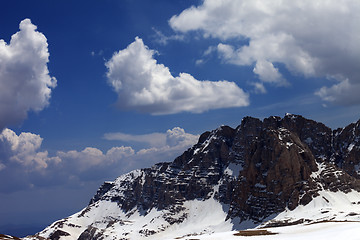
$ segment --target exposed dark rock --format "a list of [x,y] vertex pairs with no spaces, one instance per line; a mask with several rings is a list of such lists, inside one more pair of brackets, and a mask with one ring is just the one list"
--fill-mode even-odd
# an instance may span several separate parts
[[50,233],[49,239],[52,240],[59,240],[61,236],[69,236],[70,234],[64,231],[60,230],[58,230],[54,231],[51,235]]
[[[240,217],[241,220],[251,219],[260,222],[265,218],[274,213],[282,210],[286,207],[293,209],[302,201],[305,205],[312,199],[304,195],[301,199],[300,196],[307,191],[316,187],[315,182],[309,177],[312,172],[317,170],[317,166],[315,160],[308,147],[300,141],[298,136],[284,128],[273,129],[268,127],[262,130],[251,133],[253,140],[246,147],[244,162],[244,167],[237,182],[233,196],[230,212],[230,217]],[[250,136],[247,130],[247,136],[241,136],[238,139]],[[240,136],[242,131],[239,131]]]
[[360,179],[360,119],[357,123],[353,123],[342,129],[338,129],[333,131],[333,143],[332,141],[333,146],[332,161],[339,167],[343,169],[350,175],[359,179]]
[[97,191],[97,193],[95,195],[90,201],[89,205],[99,200],[101,197],[102,196],[113,187],[114,187],[114,184],[111,182],[104,182]]
[[98,240],[103,239],[103,235],[102,237],[101,233],[97,232],[98,229],[91,226],[89,226],[85,231],[81,233],[78,239],[79,240]]
[[0,240],[20,240],[20,238],[12,236],[1,234],[0,235]]

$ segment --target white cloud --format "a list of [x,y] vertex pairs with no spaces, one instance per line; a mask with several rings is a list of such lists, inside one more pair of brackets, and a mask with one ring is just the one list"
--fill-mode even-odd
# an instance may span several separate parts
[[113,56],[106,64],[108,70],[107,74],[108,82],[113,88],[118,95],[118,107],[124,109],[134,109],[143,112],[154,114],[172,114],[182,112],[187,112],[200,113],[212,109],[247,106],[249,103],[248,94],[246,93],[233,82],[223,81],[211,82],[213,81],[199,81],[189,74],[185,73],[181,73],[176,77],[172,76],[169,69],[162,64],[158,64],[154,57],[155,51],[148,48],[140,38],[136,38],[127,48],[116,53]]
[[[176,127],[163,133],[158,133],[142,135],[135,135],[116,133],[112,134],[105,134],[110,137],[104,139],[134,142],[143,142],[148,143],[151,147],[135,150],[130,146],[113,147],[105,152],[97,148],[91,147],[87,147],[81,151],[73,150],[65,152],[59,150],[55,156],[61,159],[61,165],[57,166],[57,171],[66,172],[64,176],[75,176],[80,179],[92,179],[99,176],[103,177],[108,177],[110,173],[115,174],[114,177],[132,170],[147,167],[159,162],[167,161],[171,161],[197,142],[199,136],[186,133],[183,128]],[[155,145],[149,143],[151,135],[162,140]]]
[[126,147],[123,146],[119,147],[113,147],[106,152],[106,157],[108,160],[108,161],[113,163],[115,162],[119,159],[123,159],[123,158],[131,156],[135,154],[135,151],[130,147]]
[[259,75],[260,80],[262,80],[264,82],[277,83],[275,84],[283,86],[288,84],[286,80],[283,78],[278,69],[274,67],[274,65],[270,62],[262,60],[258,60],[253,70],[253,72],[258,75]]
[[172,161],[178,156],[183,153],[183,151],[192,146],[198,141],[199,135],[190,134],[185,132],[185,130],[179,127],[175,127],[166,131],[166,133],[155,133],[140,135],[134,135],[119,133],[108,133],[104,135],[104,138],[108,140],[118,140],[130,142],[143,142],[151,146],[148,148],[143,148],[137,151],[134,151],[132,155],[127,156],[124,160],[124,169],[129,170],[129,171],[137,168],[141,168],[145,166],[149,166],[158,162],[165,161]]
[[254,92],[257,94],[265,94],[267,91],[263,84],[264,83],[258,82],[250,82],[249,84],[254,86]]
[[16,163],[30,171],[35,170],[42,170],[48,167],[48,163],[58,163],[62,160],[57,157],[49,157],[47,151],[39,151],[43,140],[40,136],[32,133],[24,132],[18,135],[11,130],[6,128],[1,132],[0,137],[0,164],[2,169],[6,168],[6,164]]
[[20,31],[12,35],[9,45],[4,40],[0,39],[0,126],[0,130],[7,126],[19,123],[25,119],[28,111],[39,111],[48,105],[52,89],[56,87],[56,79],[50,76],[47,66],[49,59],[48,46],[46,37],[41,33],[36,31],[37,27],[31,23],[30,19],[26,19],[20,22]]
[[127,134],[119,132],[114,132],[116,133],[108,133],[104,134],[104,139],[109,140],[117,140],[127,142],[137,142],[149,144],[151,146],[159,146],[164,145],[164,144],[166,140],[166,135],[162,133],[155,133],[139,135],[135,135]]
[[330,87],[323,87],[318,91],[315,94],[319,96],[326,101],[335,103],[336,104],[349,105],[356,104],[360,102],[360,83],[352,83],[348,80],[350,79],[345,79],[334,85]]
[[199,135],[195,135],[191,134],[185,132],[185,130],[179,127],[176,127],[171,130],[167,130],[166,135],[166,144],[171,147],[178,146],[185,147],[189,147],[195,144],[199,137]]
[[[137,151],[135,151],[132,147],[128,146],[113,147],[106,152],[104,152],[97,148],[92,147],[88,147],[81,151],[73,150],[65,152],[59,151],[56,156],[61,159],[63,168],[73,169],[71,171],[85,172],[95,167],[95,169],[104,168],[120,168],[122,173],[138,168],[141,168],[162,161],[171,161],[185,150],[194,145],[197,141],[199,136],[188,133],[187,134],[183,128],[175,127],[166,131],[166,133],[156,133],[140,135],[134,135],[119,133],[109,133],[104,135],[104,138],[110,140],[118,140],[132,142],[145,142],[151,146],[148,148],[143,148]],[[155,140],[156,144],[150,143],[151,137],[156,138]]]
[[[165,132],[167,133],[158,133],[143,135],[126,135],[126,139],[121,138],[122,140],[131,141],[144,141],[151,146],[136,150],[129,146],[115,146],[106,151],[100,149],[95,147],[87,147],[82,150],[60,151],[57,152],[51,157],[46,150],[41,150],[43,139],[39,135],[27,132],[23,132],[18,135],[13,131],[7,128],[2,131],[0,135],[0,182],[5,180],[8,184],[5,186],[0,186],[0,191],[14,191],[31,186],[47,186],[67,183],[68,184],[82,184],[87,181],[116,177],[131,170],[147,167],[159,162],[166,161],[171,161],[197,142],[199,136],[187,133],[182,128],[176,127]],[[160,139],[155,145],[150,144],[150,136],[155,136]]]
[[[84,172],[95,167],[100,168],[112,167],[121,163],[120,165],[124,171],[143,167],[144,161],[152,164],[161,161],[170,161],[185,150],[193,145],[197,142],[199,136],[187,133],[182,128],[176,127],[163,133],[155,133],[143,135],[133,135],[117,133],[107,139],[128,141],[130,142],[135,141],[148,143],[151,147],[141,149],[136,151],[130,146],[125,146],[113,147],[105,152],[95,147],[87,147],[80,151],[75,150],[67,151],[59,151],[53,156],[49,156],[48,151],[41,151],[41,147],[43,140],[39,135],[27,132],[23,132],[18,135],[13,131],[7,128],[2,131],[0,135],[0,171],[10,166],[17,168],[21,168],[28,172],[35,171],[53,171],[53,168],[66,170],[72,172]],[[155,140],[156,144],[151,143],[151,137]],[[133,169],[126,169],[132,165]]]
[[86,147],[83,151],[78,151],[74,150],[66,152],[59,151],[56,155],[64,161],[68,165],[74,166],[78,171],[85,171],[93,167],[103,167],[118,163],[124,160],[124,158],[134,155],[134,150],[130,147],[126,147],[123,146],[119,147],[114,147],[110,149],[105,153],[100,150],[96,148],[90,147]]
[[178,34],[167,36],[164,34],[159,30],[155,28],[152,28],[155,33],[154,37],[156,42],[157,42],[163,45],[167,45],[169,41],[175,40],[180,41],[184,40],[184,35],[178,35]]
[[[258,65],[253,69],[262,82],[269,82],[279,85],[285,81],[278,69],[273,68],[270,64],[279,63],[283,64],[290,72],[308,77],[325,77],[335,79],[341,82],[332,87],[321,89],[318,94],[325,100],[341,103],[360,103],[359,95],[351,89],[360,83],[360,69],[357,65],[360,61],[360,30],[359,26],[360,18],[360,2],[352,0],[329,1],[325,0],[314,1],[310,0],[298,0],[290,1],[276,0],[272,1],[260,0],[204,0],[202,4],[196,7],[188,8],[178,15],[171,18],[169,22],[172,28],[178,32],[201,31],[205,37],[217,38],[223,41],[230,40],[238,40],[241,45],[236,47],[222,42],[218,46],[218,53],[225,62],[245,66]],[[262,70],[258,66],[266,63],[267,67]],[[248,44],[243,44],[244,40],[248,40]]]
[[145,143],[152,147],[162,147],[167,145],[170,146],[178,145],[185,146],[190,146],[194,144],[197,140],[199,136],[191,134],[185,132],[185,130],[179,127],[174,127],[173,129],[169,130],[165,133],[154,133],[139,135],[134,135],[122,133],[121,132],[109,133],[104,134],[104,139],[109,140],[117,140],[127,142],[136,142]]
[[172,129],[167,130],[165,134],[162,135],[165,137],[165,141],[160,145],[148,148],[144,148],[137,151],[132,157],[127,160],[132,162],[129,166],[128,170],[130,170],[143,167],[144,165],[149,167],[151,165],[159,162],[168,161],[166,162],[172,161],[178,156],[182,154],[184,151],[194,145],[198,141],[199,135],[195,135],[185,132],[185,130],[179,127],[175,127]]

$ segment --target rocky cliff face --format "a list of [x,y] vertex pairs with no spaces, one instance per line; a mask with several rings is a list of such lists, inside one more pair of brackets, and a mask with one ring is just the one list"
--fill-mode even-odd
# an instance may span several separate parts
[[330,161],[335,164],[340,168],[344,169],[347,173],[356,178],[360,179],[360,153],[359,149],[360,143],[360,121],[351,124],[344,128],[335,130],[333,132],[333,138],[332,145],[333,149]]
[[[119,239],[131,239],[134,233],[141,237],[151,236],[162,232],[174,225],[183,223],[192,216],[188,206],[189,202],[199,201],[206,202],[214,201],[220,204],[225,215],[224,221],[234,225],[246,222],[257,224],[286,209],[294,209],[298,206],[307,204],[319,195],[320,191],[341,191],[346,193],[352,190],[360,191],[360,121],[342,129],[332,130],[323,124],[295,115],[288,114],[284,118],[272,117],[262,120],[246,116],[236,129],[226,126],[201,134],[198,143],[171,162],[155,164],[152,168],[133,171],[120,177],[113,182],[105,182],[84,210],[67,219],[55,223],[36,236],[54,239],[100,239],[112,235],[108,232],[114,231]],[[146,224],[139,229],[127,228],[135,216],[154,216],[149,222],[160,222],[150,227]],[[118,213],[111,212],[108,216],[94,216],[95,209],[102,209],[105,204],[115,205]]]

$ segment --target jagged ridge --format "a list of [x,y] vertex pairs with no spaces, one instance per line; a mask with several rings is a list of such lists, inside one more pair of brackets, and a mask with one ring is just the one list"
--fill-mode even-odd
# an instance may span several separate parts
[[[198,143],[171,162],[157,164],[150,168],[133,171],[118,178],[113,182],[105,182],[100,188],[85,209],[70,219],[83,219],[96,208],[101,208],[105,203],[117,206],[117,214],[88,221],[78,226],[78,235],[67,239],[97,239],[105,236],[106,229],[115,224],[126,226],[126,221],[136,216],[156,216],[148,221],[164,220],[161,224],[148,228],[137,229],[139,236],[149,236],[160,233],[175,224],[179,224],[189,219],[189,207],[184,206],[191,201],[215,201],[221,205],[228,223],[237,224],[248,222],[259,224],[270,217],[287,209],[291,210],[301,205],[305,205],[317,197],[322,190],[347,193],[353,190],[360,191],[360,147],[359,143],[360,135],[359,121],[342,129],[332,130],[323,124],[295,115],[287,114],[284,118],[272,117],[261,120],[246,116],[236,129],[226,126],[222,126],[215,130],[203,133],[200,137]],[[66,220],[54,224],[38,235],[53,239],[66,239],[68,233],[62,227],[71,222]],[[118,239],[126,239],[132,234],[132,230],[117,231]]]

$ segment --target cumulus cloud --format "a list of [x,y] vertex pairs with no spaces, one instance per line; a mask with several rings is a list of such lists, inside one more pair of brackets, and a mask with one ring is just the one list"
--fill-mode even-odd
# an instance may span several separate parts
[[[201,5],[188,8],[178,15],[172,17],[169,21],[170,26],[178,32],[201,31],[205,37],[217,38],[224,42],[218,45],[219,56],[226,62],[243,66],[255,66],[253,71],[263,83],[272,83],[279,86],[287,84],[278,68],[274,67],[275,63],[282,64],[291,73],[308,77],[317,77],[335,79],[339,82],[331,87],[323,87],[317,94],[325,100],[341,104],[360,103],[358,92],[352,90],[360,85],[360,69],[357,65],[360,61],[360,30],[359,26],[360,18],[360,2],[351,0],[331,1],[321,0],[317,1],[307,0],[284,1],[280,0],[269,1],[263,0],[204,0]],[[226,40],[238,40],[239,46],[225,44]]]
[[39,135],[27,132],[23,132],[18,135],[12,130],[5,128],[0,135],[0,182],[8,183],[0,185],[0,192],[12,192],[28,188],[43,186],[55,186],[60,184],[81,185],[85,182],[108,178],[112,176],[115,177],[141,164],[134,165],[131,157],[135,155],[134,150],[130,147],[123,146],[110,148],[108,151],[104,152],[97,148],[92,147],[88,147],[81,151],[74,150],[65,152],[59,151],[50,156],[47,150],[41,150],[43,139]]
[[140,150],[136,152],[132,159],[136,163],[138,164],[139,168],[143,164],[145,159],[148,164],[154,164],[158,162],[167,161],[172,161],[178,156],[183,153],[183,151],[192,146],[198,141],[199,135],[195,135],[186,133],[184,129],[177,127],[167,130],[165,134],[164,133],[165,140],[162,145],[154,147],[140,149]]
[[112,58],[106,63],[108,83],[112,86],[114,90],[118,95],[117,107],[124,109],[134,109],[138,111],[153,114],[172,114],[182,112],[200,113],[212,109],[247,106],[249,102],[248,94],[246,93],[233,82],[223,81],[199,81],[189,74],[185,73],[181,73],[176,77],[173,76],[168,68],[162,64],[159,64],[154,58],[155,51],[148,48],[139,37],[126,48],[114,54]]
[[[104,135],[104,138],[108,140],[116,140],[128,142],[140,142],[148,144],[149,148],[143,148],[136,151],[131,147],[124,147],[124,146],[112,148],[105,153],[98,149],[94,148],[86,148],[82,151],[59,152],[58,155],[62,160],[66,159],[77,162],[81,169],[89,168],[93,166],[98,166],[104,164],[122,163],[123,171],[132,170],[135,168],[140,168],[146,165],[149,166],[160,161],[171,161],[185,150],[194,145],[197,141],[200,135],[197,135],[186,133],[184,129],[179,127],[174,127],[173,129],[169,129],[164,133],[155,133],[139,135],[134,135],[119,133],[108,133]],[[150,142],[152,138],[155,142]]]
[[[94,180],[114,178],[131,170],[150,166],[161,161],[171,161],[185,150],[193,145],[197,142],[199,136],[187,133],[182,128],[176,127],[165,132],[142,135],[133,135],[116,133],[107,139],[131,142],[145,142],[150,146],[135,150],[130,146],[115,146],[106,151],[100,149],[95,147],[87,147],[82,150],[58,151],[51,156],[45,151],[41,150],[42,146],[43,138],[36,134],[25,132],[18,135],[13,131],[9,129],[4,129],[0,135],[0,182],[5,182],[9,183],[0,187],[0,192],[7,192],[35,186],[47,186],[61,184],[81,184],[85,182]],[[159,139],[156,144],[150,143],[150,137],[155,137]]]
[[261,80],[264,82],[277,83],[275,84],[282,85],[286,85],[288,84],[286,80],[283,78],[278,69],[274,67],[274,65],[270,62],[262,60],[258,60],[260,61],[257,61],[255,66],[253,70],[254,73],[259,75],[260,80]]
[[119,147],[114,147],[110,149],[105,153],[100,150],[96,148],[90,147],[86,147],[83,151],[78,151],[74,150],[66,152],[58,151],[57,156],[59,157],[68,165],[75,167],[79,172],[84,171],[94,167],[103,167],[111,165],[121,161],[125,158],[134,155],[134,150],[130,147],[126,147],[123,146]]
[[176,127],[171,130],[167,130],[166,135],[166,144],[171,147],[180,145],[181,146],[185,147],[189,147],[195,144],[199,137],[199,135],[195,135],[191,134],[185,132],[185,130],[179,127]]
[[154,164],[161,161],[172,161],[176,156],[181,155],[183,151],[192,146],[198,141],[199,135],[189,134],[191,133],[186,133],[184,129],[179,127],[173,127],[175,128],[167,130],[165,133],[155,133],[140,135],[133,135],[121,133],[108,133],[104,135],[104,138],[108,140],[116,140],[128,142],[140,142],[149,145],[146,149],[146,147],[133,152],[133,155],[129,156],[126,160],[128,170],[131,170],[135,168],[140,168],[147,164],[147,166]]
[[5,169],[8,165],[17,164],[23,167],[27,170],[41,170],[47,168],[49,163],[58,163],[62,160],[57,157],[49,157],[47,151],[39,151],[43,140],[40,136],[29,132],[24,132],[18,135],[13,131],[7,128],[2,131],[0,135],[0,170]]
[[12,35],[9,45],[4,40],[0,39],[0,130],[10,125],[17,124],[24,120],[27,116],[28,111],[40,111],[49,104],[52,88],[56,88],[56,79],[50,76],[47,66],[49,59],[48,45],[46,37],[41,33],[36,31],[37,27],[31,23],[30,19],[26,19],[20,22],[20,31]]
[[338,104],[345,105],[352,105],[360,103],[360,82],[358,83],[353,83],[348,80],[350,79],[345,79],[334,85],[330,87],[323,87],[318,91],[315,94],[319,96],[326,101],[331,102]]

